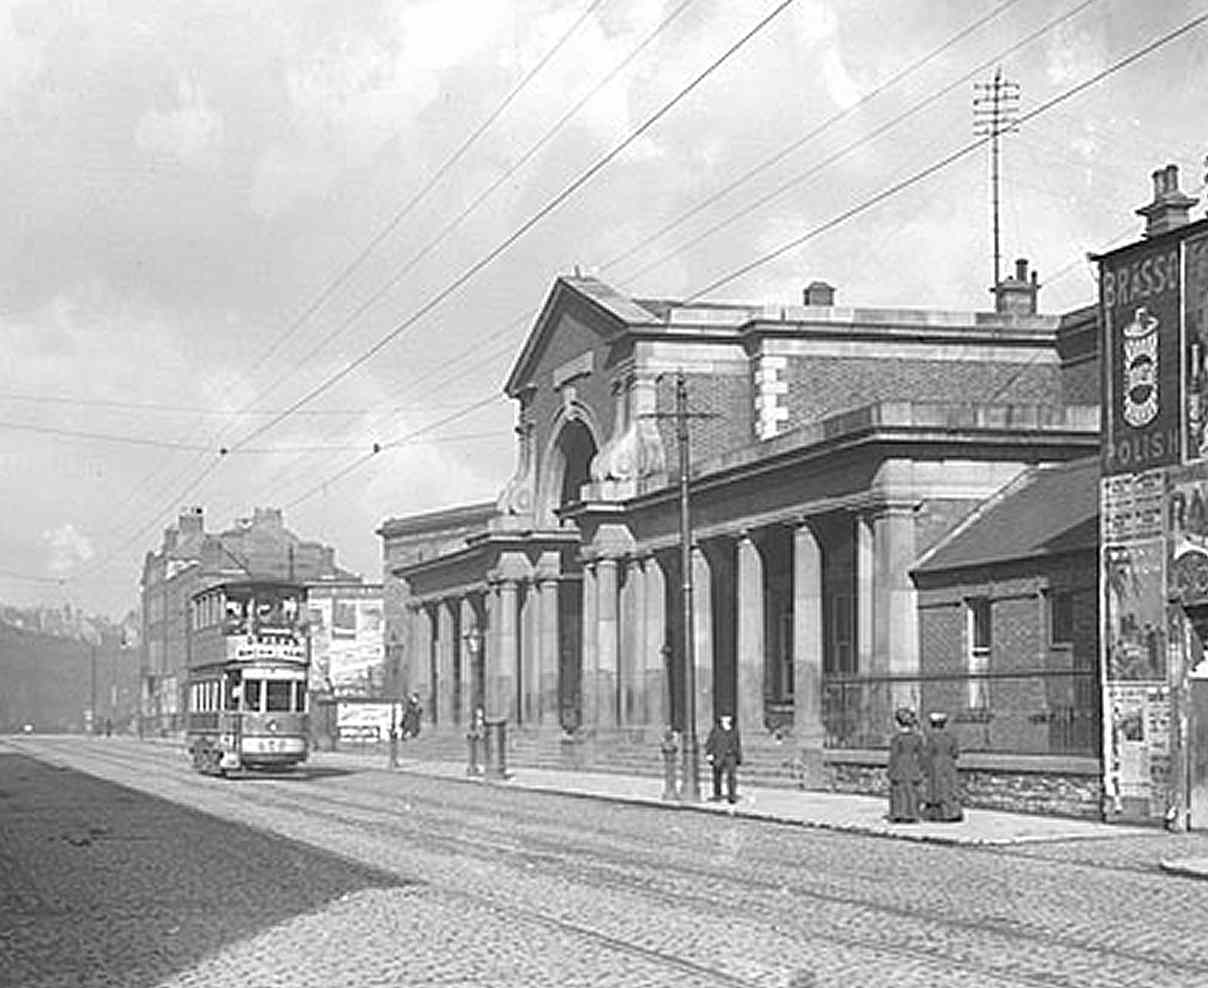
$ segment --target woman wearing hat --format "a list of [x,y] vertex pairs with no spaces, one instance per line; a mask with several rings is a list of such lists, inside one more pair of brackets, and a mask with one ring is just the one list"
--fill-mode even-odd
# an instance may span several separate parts
[[915,729],[916,719],[913,711],[907,708],[900,708],[895,714],[897,729],[890,742],[888,764],[889,793],[890,803],[888,815],[890,822],[917,822],[919,818],[919,792],[923,777],[923,740]]
[[924,749],[924,760],[927,784],[926,817],[930,820],[953,822],[961,820],[963,816],[959,795],[956,763],[959,756],[959,751],[956,737],[946,731],[947,715],[941,712],[935,712],[929,715],[930,727]]

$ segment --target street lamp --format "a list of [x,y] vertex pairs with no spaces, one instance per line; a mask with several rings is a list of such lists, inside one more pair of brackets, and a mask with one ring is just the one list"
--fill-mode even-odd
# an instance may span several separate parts
[[[485,706],[485,701],[478,688],[479,679],[479,657],[483,645],[484,637],[481,629],[474,622],[462,636],[470,656],[469,669],[469,713],[472,720],[474,709],[479,706]],[[466,684],[462,683],[462,688],[466,690]]]

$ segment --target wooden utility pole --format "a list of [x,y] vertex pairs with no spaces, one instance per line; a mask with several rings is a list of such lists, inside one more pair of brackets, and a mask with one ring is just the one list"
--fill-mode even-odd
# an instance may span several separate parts
[[681,607],[683,627],[682,644],[680,659],[685,696],[681,800],[696,803],[700,798],[699,764],[700,749],[696,712],[695,651],[692,563],[692,537],[689,484],[690,470],[690,420],[716,417],[715,413],[689,411],[687,382],[681,369],[676,375],[674,413],[649,413],[641,417],[661,419],[674,419],[678,458],[678,466],[681,590]]

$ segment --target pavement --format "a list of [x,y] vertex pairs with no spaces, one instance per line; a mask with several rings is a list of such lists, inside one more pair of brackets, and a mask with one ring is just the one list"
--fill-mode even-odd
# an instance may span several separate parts
[[[541,769],[516,766],[506,779],[467,776],[465,763],[408,758],[403,750],[398,759],[396,770],[422,776],[621,803],[661,807],[668,810],[704,813],[943,845],[996,846],[1136,836],[1161,837],[1165,832],[1158,828],[1125,826],[1088,820],[973,808],[965,810],[964,820],[957,822],[890,823],[886,818],[886,800],[873,796],[740,785],[739,803],[691,802],[663,799],[663,780],[614,773]],[[323,765],[345,764],[363,766],[372,758],[385,767],[385,751],[375,754],[315,752],[310,764]],[[1204,877],[1208,877],[1208,858],[1204,859]]]

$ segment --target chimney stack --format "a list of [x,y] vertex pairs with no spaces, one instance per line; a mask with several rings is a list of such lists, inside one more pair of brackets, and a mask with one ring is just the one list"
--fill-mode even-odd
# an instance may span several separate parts
[[1169,164],[1152,173],[1154,198],[1151,203],[1136,210],[1137,214],[1147,219],[1144,237],[1151,238],[1189,224],[1189,211],[1199,200],[1186,195],[1179,189],[1178,166]]
[[178,519],[178,527],[182,536],[197,535],[202,534],[204,530],[204,509],[198,505],[188,509],[182,510]]
[[807,306],[820,306],[829,307],[834,305],[835,288],[827,283],[816,279],[803,290],[803,304]]
[[992,290],[995,296],[995,311],[1002,314],[1031,315],[1037,314],[1037,299],[1039,288],[1037,273],[1033,270],[1029,276],[1027,259],[1016,259],[1015,274],[1004,279]]

